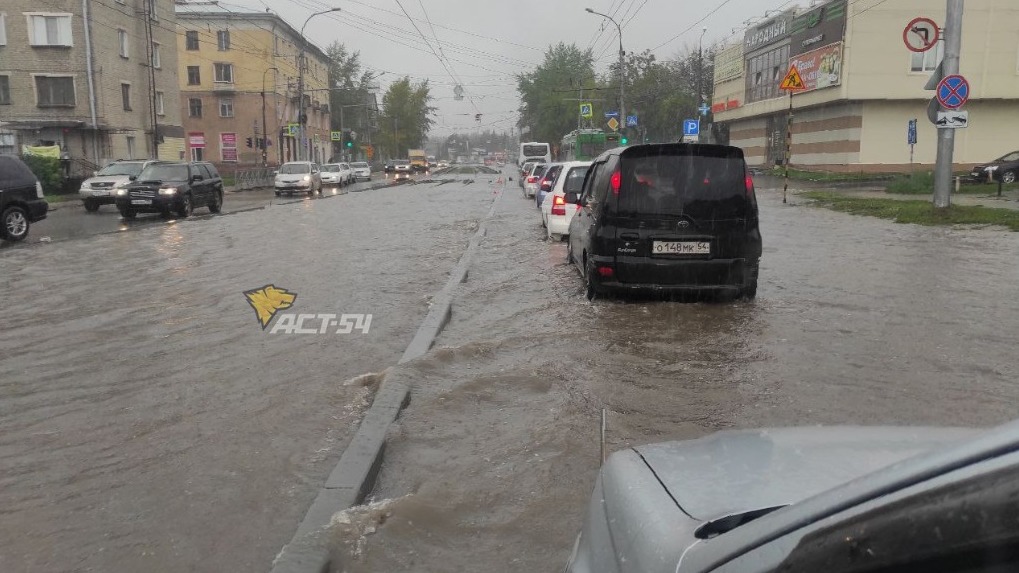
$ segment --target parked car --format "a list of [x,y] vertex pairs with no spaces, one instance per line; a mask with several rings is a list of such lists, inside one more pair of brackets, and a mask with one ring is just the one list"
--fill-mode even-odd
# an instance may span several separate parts
[[364,162],[355,162],[350,164],[353,171],[354,181],[370,181],[371,177],[371,169],[368,163]]
[[10,155],[0,155],[0,240],[15,242],[23,240],[28,236],[30,224],[45,219],[48,211],[48,204],[45,200],[42,185],[28,166],[17,157]]
[[190,216],[195,208],[207,206],[211,213],[219,213],[222,208],[224,197],[223,181],[215,167],[209,162],[162,162],[152,164],[145,168],[134,181],[116,192],[116,205],[124,219],[133,219],[139,213],[159,213],[166,217],[174,213],[183,218]]
[[550,164],[545,172],[539,180],[536,188],[535,199],[536,207],[540,210],[542,203],[546,196],[551,190],[556,178],[562,169],[562,164],[556,163]]
[[115,204],[117,190],[130,184],[142,171],[146,167],[160,161],[156,160],[119,160],[109,164],[98,171],[90,178],[83,181],[79,190],[79,195],[87,212],[96,212],[102,205]]
[[862,427],[805,427],[718,432],[702,439],[637,446],[613,453],[599,471],[582,529],[566,567],[566,573],[617,573],[625,570],[658,573],[793,573],[992,572],[1016,570],[1019,532],[1015,526],[1019,482],[1019,424],[1013,422],[989,431],[958,428]]
[[351,183],[353,176],[353,170],[345,163],[333,163],[329,164],[323,164],[321,167],[320,176],[323,188],[327,187],[334,188],[341,188]]
[[655,144],[612,149],[599,156],[588,172],[579,202],[581,208],[569,225],[568,261],[577,265],[585,281],[589,299],[602,292],[649,291],[728,291],[749,299],[756,297],[762,243],[754,188],[741,148],[717,145]]
[[279,196],[284,193],[291,195],[295,193],[305,193],[310,196],[317,192],[321,194],[322,182],[319,166],[315,163],[306,161],[285,162],[278,170],[274,180],[275,195]]
[[535,197],[540,179],[544,174],[549,165],[543,163],[535,163],[532,166],[525,179],[523,191],[525,198],[531,198]]
[[1019,151],[1014,151],[986,164],[977,165],[971,170],[970,178],[978,182],[984,182],[999,181],[1005,184],[1010,184],[1015,183],[1019,174]]
[[541,204],[542,223],[546,231],[547,238],[558,241],[569,234],[569,225],[580,206],[576,204],[582,190],[585,177],[592,163],[587,161],[564,162],[551,190]]

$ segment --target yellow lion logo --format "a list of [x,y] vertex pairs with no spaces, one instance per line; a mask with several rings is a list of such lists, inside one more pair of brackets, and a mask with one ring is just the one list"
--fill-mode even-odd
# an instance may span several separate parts
[[298,294],[290,292],[283,288],[278,288],[270,284],[263,287],[243,292],[250,306],[255,310],[257,318],[264,330],[278,311],[292,307]]

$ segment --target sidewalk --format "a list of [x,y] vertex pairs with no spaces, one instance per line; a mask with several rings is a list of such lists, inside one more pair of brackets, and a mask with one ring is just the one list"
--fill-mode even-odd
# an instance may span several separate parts
[[[1014,210],[1019,210],[1019,192],[1012,191],[1004,193],[1001,197],[997,197],[996,190],[986,194],[975,195],[971,194],[952,194],[951,201],[953,205],[968,206],[981,206],[991,208]],[[852,197],[871,199],[888,199],[905,201],[916,200],[932,202],[932,195],[926,194],[919,195],[905,194],[895,194],[882,191],[866,190],[859,190],[812,189],[808,191],[829,191]],[[807,189],[789,189],[795,194],[806,193]]]

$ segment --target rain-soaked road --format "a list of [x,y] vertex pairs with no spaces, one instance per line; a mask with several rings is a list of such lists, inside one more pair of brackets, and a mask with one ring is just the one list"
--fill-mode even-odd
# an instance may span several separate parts
[[[122,232],[47,243],[23,244],[0,251],[0,516],[0,572],[87,572],[268,571],[275,555],[291,536],[341,452],[371,394],[370,377],[344,382],[395,365],[428,310],[430,296],[443,285],[493,198],[492,187],[483,185],[402,186],[323,199],[288,201],[250,212],[157,223]],[[242,292],[269,284],[298,293],[291,311],[303,313],[372,313],[368,334],[271,334],[260,327]]]
[[560,571],[579,529],[598,465],[599,409],[607,408],[609,451],[633,444],[697,437],[722,428],[825,424],[870,424],[991,425],[1016,417],[1019,301],[1018,233],[921,227],[847,215],[781,201],[781,192],[762,179],[759,183],[764,250],[759,297],[754,303],[586,302],[577,273],[565,263],[565,245],[542,242],[537,211],[511,186],[502,198],[454,309],[453,319],[429,355],[404,367],[417,379],[411,403],[393,428],[373,506],[351,510],[335,518],[332,539],[346,571]]

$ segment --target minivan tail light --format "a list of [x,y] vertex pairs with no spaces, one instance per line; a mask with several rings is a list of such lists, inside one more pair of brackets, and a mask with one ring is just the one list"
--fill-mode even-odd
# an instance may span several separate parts
[[534,183],[537,181],[537,177],[535,176],[529,176],[527,179],[527,183]]
[[621,172],[618,170],[612,174],[610,179],[610,183],[613,193],[618,195],[621,185]]
[[597,266],[597,271],[600,276],[604,278],[609,278],[614,275],[614,271],[611,267],[607,266]]
[[745,185],[746,194],[749,198],[754,195],[754,185],[753,180],[751,174],[747,173],[745,176]]
[[541,185],[542,189],[547,190],[551,187],[551,181],[547,179],[546,179],[542,181]]
[[553,197],[553,202],[551,210],[551,214],[557,216],[566,216],[566,209],[565,207],[566,203],[563,197],[557,195]]

